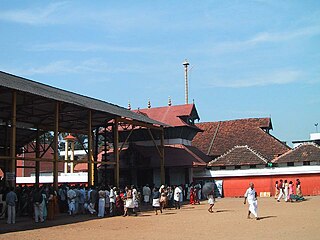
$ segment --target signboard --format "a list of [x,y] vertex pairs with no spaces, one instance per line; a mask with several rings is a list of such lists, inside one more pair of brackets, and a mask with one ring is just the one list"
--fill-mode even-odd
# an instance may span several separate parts
[[14,173],[10,172],[6,172],[5,177],[6,175],[6,180],[9,181],[14,181],[15,179],[15,173],[13,172]]

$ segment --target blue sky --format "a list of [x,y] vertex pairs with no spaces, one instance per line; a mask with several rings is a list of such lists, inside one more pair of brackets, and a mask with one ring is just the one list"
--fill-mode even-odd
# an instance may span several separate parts
[[244,1],[84,1],[24,1],[2,0],[0,6],[0,70],[64,89],[90,96],[126,107],[129,100],[133,108],[146,108],[149,97],[153,107],[166,105],[170,95],[174,104],[184,104],[184,72],[182,63],[186,57],[190,63],[189,80],[190,103],[194,99],[202,121],[213,121],[255,117],[272,117],[274,129],[272,134],[284,141],[309,139],[309,133],[315,131],[314,124],[320,122],[320,66],[320,1],[270,1],[266,0]]

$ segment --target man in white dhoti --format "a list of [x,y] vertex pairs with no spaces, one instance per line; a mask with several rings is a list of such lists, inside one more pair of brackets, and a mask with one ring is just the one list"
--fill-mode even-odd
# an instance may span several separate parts
[[144,199],[144,203],[146,204],[150,203],[151,190],[149,186],[148,185],[147,183],[143,188],[142,190]]
[[182,194],[182,190],[178,187],[180,186],[175,186],[174,191],[174,197],[175,209],[180,209],[180,199]]
[[244,204],[246,204],[246,200],[248,200],[249,208],[248,214],[247,218],[250,219],[250,213],[251,213],[255,216],[256,220],[260,220],[259,219],[257,212],[257,194],[254,188],[254,184],[252,183],[250,183],[249,186],[250,186],[247,190],[244,196],[245,197],[244,202]]

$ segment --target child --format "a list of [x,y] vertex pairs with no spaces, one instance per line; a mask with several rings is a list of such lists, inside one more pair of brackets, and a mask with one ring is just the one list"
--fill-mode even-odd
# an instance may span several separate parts
[[214,191],[211,191],[208,195],[208,204],[210,205],[208,209],[209,212],[212,213],[213,213],[212,207],[213,209],[215,199],[214,196]]

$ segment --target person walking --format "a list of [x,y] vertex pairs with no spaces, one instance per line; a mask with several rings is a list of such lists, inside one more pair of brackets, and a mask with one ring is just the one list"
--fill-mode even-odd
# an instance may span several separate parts
[[287,202],[289,198],[289,184],[286,179],[285,181],[284,179],[284,198],[285,202]]
[[208,195],[208,202],[209,206],[208,211],[211,213],[213,213],[213,208],[215,200],[214,195],[214,190],[212,190]]
[[15,224],[16,216],[16,204],[18,201],[17,195],[14,191],[14,187],[10,187],[10,191],[9,192],[6,196],[6,202],[8,214],[7,224]]
[[283,180],[281,179],[278,186],[279,186],[279,195],[277,199],[277,202],[280,202],[280,200],[284,195],[284,187]]
[[255,216],[256,220],[260,220],[259,219],[257,211],[257,194],[254,188],[254,184],[250,182],[249,187],[244,195],[245,199],[244,198],[244,203],[245,205],[247,200],[248,201],[249,207],[248,214],[247,218],[250,219],[250,215],[251,213]]

